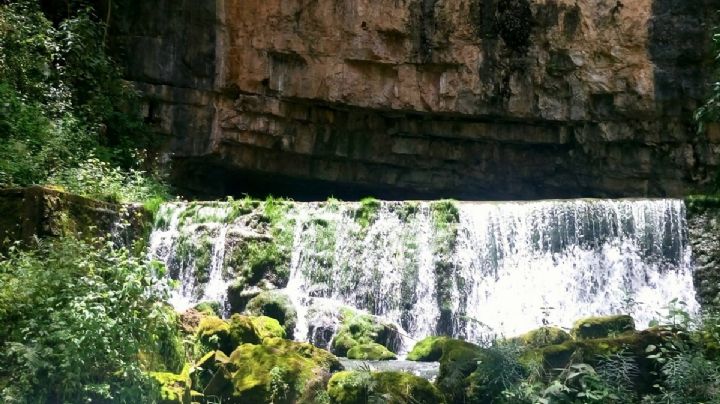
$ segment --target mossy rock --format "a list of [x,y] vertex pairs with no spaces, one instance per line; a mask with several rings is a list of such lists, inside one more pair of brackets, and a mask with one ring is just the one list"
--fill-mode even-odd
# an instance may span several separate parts
[[484,349],[474,344],[465,341],[453,339],[448,339],[442,345],[442,354],[440,358],[440,367],[436,385],[445,396],[449,402],[463,402],[466,385],[466,378],[472,374],[477,368],[479,361],[483,360],[486,354]]
[[261,342],[262,340],[253,322],[251,317],[245,316],[238,314],[233,314],[229,321],[231,342],[234,345],[231,350],[225,353],[231,353],[238,345],[245,343],[256,344]]
[[196,362],[192,374],[193,386],[211,396],[216,396],[229,395],[232,391],[227,380],[229,380],[228,367],[230,363],[229,357],[220,350],[209,352]]
[[219,316],[222,314],[221,311],[220,303],[216,302],[202,302],[198,304],[193,308],[202,314],[208,316]]
[[628,315],[612,315],[614,316],[590,317],[576,321],[571,332],[574,337],[578,340],[600,338],[605,338],[624,333],[635,331],[635,323],[632,317]]
[[226,353],[232,352],[237,345],[233,343],[230,332],[230,324],[217,316],[208,316],[201,319],[197,329],[197,337],[198,343],[196,347],[199,351],[196,356],[203,356],[206,352],[218,349]]
[[338,331],[332,342],[331,351],[337,355],[346,357],[348,353],[354,346],[375,343],[383,346],[392,352],[398,351],[401,341],[397,328],[391,324],[383,323],[378,317],[366,314],[360,314],[348,309],[341,310],[342,318],[342,325]]
[[[211,391],[221,399],[223,403],[292,403],[303,394],[308,384],[320,374],[341,370],[342,367],[336,357],[330,353],[306,343],[300,343],[279,338],[268,338],[261,344],[241,344],[229,357],[227,363],[219,365],[217,376],[211,382]],[[284,390],[281,395],[273,395],[273,391],[280,385]]]
[[406,359],[410,361],[432,362],[439,361],[442,355],[444,344],[451,338],[443,336],[436,336],[434,337],[430,336],[416,343],[412,350],[408,354]]
[[394,353],[388,350],[385,346],[375,343],[369,343],[365,344],[354,345],[347,353],[347,359],[366,360],[376,360],[380,361],[385,360],[394,360],[398,358]]
[[332,403],[339,404],[365,404],[374,400],[381,400],[380,402],[396,404],[412,403],[421,404],[440,404],[445,403],[444,398],[434,385],[425,379],[405,372],[368,372],[344,371],[335,374],[329,381],[327,391]]
[[187,363],[180,374],[176,374],[168,372],[150,372],[149,374],[156,384],[158,395],[158,403],[163,404],[189,404],[191,401],[191,393],[192,383],[190,377],[190,367]]
[[284,328],[280,325],[279,321],[273,318],[265,316],[252,316],[250,319],[255,329],[257,335],[261,341],[267,338],[286,338],[287,334]]
[[283,332],[278,330],[280,327],[276,320],[268,318],[256,318],[237,314],[235,314],[227,321],[215,316],[208,316],[203,318],[198,326],[197,335],[198,344],[196,346],[195,358],[199,358],[211,351],[215,350],[219,350],[229,355],[233,351],[240,345],[244,343],[259,344],[264,338],[269,337],[282,336]]
[[573,339],[571,335],[562,329],[557,327],[541,327],[509,340],[510,342],[519,344],[530,347],[540,347],[561,344],[565,342],[570,341]]
[[288,338],[293,339],[295,328],[297,321],[297,313],[295,308],[288,296],[282,292],[274,291],[266,291],[259,294],[248,302],[246,309],[246,313],[256,316],[266,316],[276,319],[284,329]]
[[636,381],[637,391],[648,392],[652,390],[652,385],[656,383],[652,375],[660,371],[657,361],[648,358],[648,348],[653,346],[658,347],[673,338],[672,333],[662,328],[652,328],[640,332],[626,333],[613,337],[571,341],[539,348],[531,349],[522,354],[521,361],[540,361],[547,372],[552,372],[556,369],[562,369],[573,363],[585,363],[591,366],[595,366],[601,363],[605,358],[620,354],[633,359],[640,369],[639,377]]

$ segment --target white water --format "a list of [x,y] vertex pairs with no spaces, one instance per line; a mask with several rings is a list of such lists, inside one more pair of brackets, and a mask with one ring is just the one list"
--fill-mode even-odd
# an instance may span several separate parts
[[[438,232],[429,203],[420,203],[416,210],[403,214],[409,203],[383,202],[374,221],[364,229],[354,217],[358,204],[348,203],[337,204],[297,203],[289,213],[294,219],[292,252],[290,256],[290,278],[285,290],[295,304],[299,315],[296,338],[307,339],[311,327],[331,329],[337,328],[337,311],[342,304],[365,310],[398,324],[413,339],[444,332],[478,342],[490,334],[512,336],[548,323],[569,328],[574,320],[585,316],[624,313],[632,314],[640,328],[646,326],[667,303],[676,298],[687,303],[690,311],[697,309],[692,281],[691,251],[687,242],[684,202],[677,200],[575,200],[514,203],[459,203],[460,219],[456,242],[448,254],[437,254]],[[222,206],[201,208],[195,216],[181,222],[180,217],[186,206],[172,203],[163,207],[170,218],[167,230],[156,229],[151,236],[151,254],[168,264],[171,275],[182,283],[171,301],[180,310],[202,300],[224,301],[231,276],[224,266],[226,249],[237,241],[227,235],[249,233],[248,221],[240,218],[225,225],[223,218],[229,210]],[[178,260],[178,239],[184,236],[196,240],[209,237],[213,245],[207,284],[199,283],[192,277],[196,269],[192,259]],[[444,316],[437,300],[441,288],[448,297]]]

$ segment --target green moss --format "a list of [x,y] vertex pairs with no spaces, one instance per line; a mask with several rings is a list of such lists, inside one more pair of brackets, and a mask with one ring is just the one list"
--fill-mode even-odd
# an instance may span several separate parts
[[[262,345],[243,344],[230,355],[228,364],[223,366],[223,374],[227,375],[231,388],[230,397],[221,397],[224,402],[263,403],[267,402],[288,403],[294,402],[295,398],[301,396],[308,383],[321,373],[340,369],[341,365],[333,355],[326,351],[316,348],[309,344],[290,341],[279,338],[267,338]],[[273,387],[281,383],[287,385],[287,393],[280,397],[273,394]]]
[[267,316],[275,319],[281,324],[285,331],[288,338],[293,338],[294,331],[297,321],[297,312],[288,296],[280,292],[274,291],[265,291],[249,301],[246,308],[246,312],[251,315],[260,316]]
[[181,404],[190,403],[191,390],[192,384],[189,376],[190,370],[189,365],[185,365],[181,373],[177,374],[166,372],[150,372],[149,374],[156,383],[158,389],[159,403],[164,404]]
[[530,361],[541,359],[544,367],[548,370],[564,368],[571,363],[586,363],[593,366],[605,357],[622,352],[632,355],[639,363],[647,362],[647,347],[651,345],[659,346],[667,340],[667,334],[663,329],[652,328],[641,332],[628,332],[607,338],[598,338],[565,342],[560,344],[527,350],[522,356],[523,360]]
[[359,344],[354,346],[348,350],[347,355],[348,359],[367,360],[394,360],[398,358],[394,353],[388,350],[385,346],[372,342],[373,343]]
[[716,209],[720,208],[720,195],[690,195],[685,198],[685,204],[689,213],[693,214],[697,214],[702,213],[709,209]]
[[439,200],[431,203],[430,207],[434,223],[439,227],[445,227],[451,224],[457,224],[460,220],[460,214],[457,206],[457,202],[453,200]]
[[351,371],[344,371],[335,374],[329,381],[327,390],[331,401],[336,404],[365,404],[369,402],[379,402],[399,404],[404,403],[431,404],[441,404],[446,402],[440,393],[429,381],[411,374],[402,372],[379,372],[375,373]]
[[230,324],[216,316],[208,316],[201,319],[196,333],[197,337],[197,342],[195,356],[199,357],[204,355],[208,352],[214,350],[220,350],[226,353],[232,352],[236,345],[232,342],[230,331]]
[[175,250],[176,257],[181,260],[184,265],[193,265],[195,270],[195,277],[198,283],[207,283],[209,280],[209,275],[212,258],[212,252],[214,245],[212,238],[206,234],[198,240],[190,237],[186,234],[183,234],[178,238]]
[[391,351],[398,350],[399,340],[396,328],[389,324],[381,323],[377,317],[365,314],[358,314],[350,310],[345,309],[341,311],[342,319],[342,325],[334,338],[331,350],[337,355],[346,356],[351,349],[358,345],[364,345],[374,343],[380,344]]
[[238,314],[233,314],[230,319],[229,324],[229,335],[233,346],[231,350],[223,352],[229,353],[241,344],[246,343],[256,344],[262,341],[250,317],[245,316]]
[[418,212],[420,208],[420,204],[417,202],[403,202],[400,206],[396,211],[400,220],[406,223],[408,222],[410,218],[414,216]]
[[284,328],[280,324],[278,320],[265,316],[259,316],[257,317],[250,317],[252,323],[257,333],[258,337],[262,340],[266,338],[286,338],[287,334]]
[[274,285],[278,287],[284,287],[287,283],[289,277],[290,257],[290,249],[281,243],[275,238],[271,239],[246,239],[235,248],[226,256],[225,263],[226,267],[233,268],[234,272],[241,277],[245,285],[257,285],[261,280],[266,279]]
[[544,346],[561,344],[568,341],[572,340],[572,336],[568,333],[561,329],[556,327],[541,327],[514,338],[510,339],[511,342],[515,342],[525,346],[536,347],[542,347]]
[[442,336],[437,337],[428,337],[416,343],[412,350],[407,354],[407,360],[413,361],[430,362],[439,361],[442,355],[444,345],[450,338]]
[[228,199],[229,211],[225,219],[225,223],[230,223],[234,222],[237,218],[251,213],[260,206],[260,201],[254,200],[248,196],[246,197],[240,200],[235,200],[231,198]]
[[371,197],[367,197],[360,200],[360,205],[355,212],[355,219],[358,224],[363,228],[367,227],[375,221],[377,217],[377,213],[381,207],[381,203],[376,199]]
[[440,362],[439,372],[436,384],[450,402],[462,402],[466,385],[465,379],[477,369],[478,362],[483,359],[486,351],[478,346],[462,340],[449,339],[444,342]]
[[627,315],[613,315],[615,316],[592,317],[576,321],[571,332],[574,337],[579,340],[585,339],[602,338],[633,331],[635,330],[635,324],[633,318]]

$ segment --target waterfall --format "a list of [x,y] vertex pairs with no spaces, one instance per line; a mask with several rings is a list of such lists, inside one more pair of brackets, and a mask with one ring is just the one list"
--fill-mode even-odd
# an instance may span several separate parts
[[568,200],[525,202],[455,202],[450,208],[441,202],[383,202],[368,206],[358,203],[289,203],[282,223],[262,213],[262,203],[238,208],[238,203],[171,203],[163,206],[150,241],[150,255],[166,263],[171,277],[180,283],[171,302],[181,310],[203,300],[220,301],[227,310],[227,288],[240,276],[248,277],[246,261],[251,259],[241,251],[253,243],[266,247],[275,243],[282,259],[274,264],[288,267],[285,282],[263,281],[262,288],[283,288],[294,303],[299,315],[296,338],[313,340],[312,330],[322,325],[325,329],[337,329],[337,310],[343,305],[370,312],[398,325],[404,333],[414,339],[437,334],[447,334],[477,342],[494,335],[513,336],[545,324],[570,327],[575,319],[588,316],[627,313],[634,317],[639,327],[645,327],[674,298],[685,302],[689,311],[697,310],[683,201],[668,200]]

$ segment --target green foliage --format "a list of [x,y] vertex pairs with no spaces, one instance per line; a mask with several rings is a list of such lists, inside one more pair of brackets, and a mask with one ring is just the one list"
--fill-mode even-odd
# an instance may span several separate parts
[[720,36],[720,27],[715,27],[713,35],[714,51],[716,63],[714,73],[714,81],[712,85],[709,97],[705,103],[695,112],[695,119],[698,125],[699,133],[703,133],[707,130],[707,125],[711,123],[716,123],[720,122]]
[[156,283],[156,275],[162,276],[165,269],[142,256],[137,257],[102,240],[96,240],[93,244],[68,238],[47,241],[41,240],[36,250],[11,250],[9,256],[0,262],[0,342],[0,363],[0,380],[9,380],[0,393],[3,402],[73,402],[90,401],[139,402],[152,395],[152,384],[144,372],[138,355],[141,351],[160,349],[158,341],[175,324],[169,325],[163,302],[166,298],[166,287]]
[[355,219],[363,229],[367,227],[374,222],[377,216],[377,213],[381,206],[381,202],[376,199],[371,197],[366,197],[361,200],[358,208],[355,213]]
[[131,86],[122,79],[121,72],[106,54],[103,39],[104,29],[85,2],[73,2],[65,18],[54,24],[45,17],[37,1],[19,0],[0,4],[0,100],[0,182],[0,187],[42,184],[53,182],[79,194],[112,201],[142,201],[166,196],[166,187],[155,179],[145,179],[146,174],[137,166],[150,163],[150,159],[139,155],[136,150],[150,147],[150,132],[140,116],[139,98]]
[[166,185],[160,180],[149,176],[146,172],[133,169],[126,170],[111,166],[111,164],[90,156],[87,160],[79,162],[77,166],[64,168],[46,180],[51,184],[62,187],[66,191],[91,198],[114,202],[127,202],[144,201],[149,208],[155,211],[159,208],[160,203],[169,198]]

